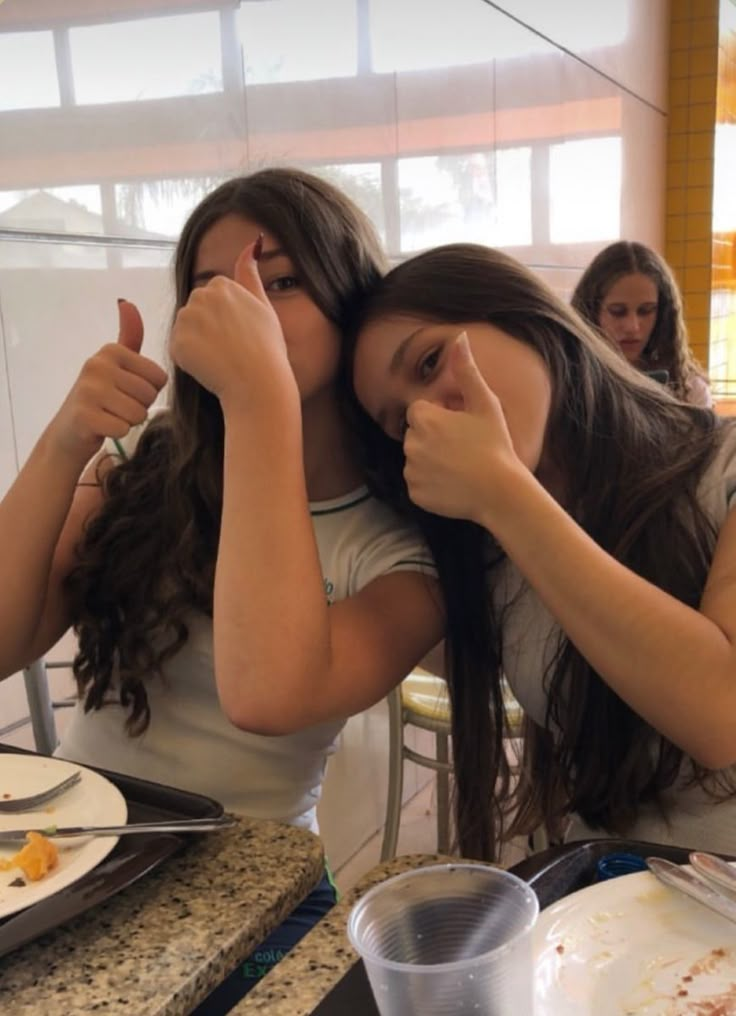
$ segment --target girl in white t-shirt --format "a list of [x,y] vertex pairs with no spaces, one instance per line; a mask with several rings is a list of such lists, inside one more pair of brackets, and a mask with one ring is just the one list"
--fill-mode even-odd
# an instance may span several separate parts
[[[345,719],[382,699],[442,637],[444,618],[428,554],[414,533],[367,493],[342,413],[337,380],[344,326],[356,303],[381,276],[380,246],[368,219],[334,187],[301,170],[269,169],[223,183],[193,211],[180,237],[175,258],[176,308],[168,349],[174,365],[167,410],[155,415],[123,458],[104,449],[85,467],[107,437],[119,440],[143,421],[167,375],[140,352],[144,328],[134,304],[120,301],[120,338],[91,358],[0,508],[0,526],[6,548],[0,596],[0,673],[8,675],[47,650],[73,624],[80,643],[74,666],[81,703],[58,752],[67,757],[205,793],[242,813],[312,826],[327,756]],[[332,899],[329,895],[307,914],[312,924]]]
[[[400,494],[404,483],[433,548],[448,607],[448,634],[477,661],[474,681],[451,676],[456,774],[464,806],[485,817],[478,834],[498,835],[504,810],[520,805],[519,830],[544,822],[559,830],[572,818],[572,836],[613,833],[730,853],[736,843],[736,516],[731,510],[736,490],[736,431],[733,423],[676,400],[664,387],[634,369],[526,268],[498,251],[460,243],[418,255],[389,272],[369,302],[354,353],[354,385],[359,400],[379,427],[366,430],[384,489]],[[500,677],[504,673],[530,719],[524,772],[516,798],[510,798],[506,758],[496,750],[502,723]],[[477,592],[460,613],[452,606],[460,592],[470,586]]]

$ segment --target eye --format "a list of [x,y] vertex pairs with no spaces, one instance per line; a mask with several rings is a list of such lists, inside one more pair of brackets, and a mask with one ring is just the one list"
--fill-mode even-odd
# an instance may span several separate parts
[[431,376],[437,365],[440,357],[441,348],[439,347],[430,352],[418,362],[417,369],[417,374],[421,380],[426,380]]
[[268,282],[264,287],[266,292],[271,293],[283,293],[298,288],[300,284],[299,280],[295,276],[289,275],[280,276]]

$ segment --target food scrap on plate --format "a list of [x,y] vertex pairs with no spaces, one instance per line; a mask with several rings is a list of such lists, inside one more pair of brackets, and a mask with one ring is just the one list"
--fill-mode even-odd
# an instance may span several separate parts
[[26,835],[28,841],[22,849],[8,860],[0,859],[0,870],[9,870],[18,866],[30,881],[37,881],[42,878],[58,864],[58,852],[54,843],[42,834],[30,830]]

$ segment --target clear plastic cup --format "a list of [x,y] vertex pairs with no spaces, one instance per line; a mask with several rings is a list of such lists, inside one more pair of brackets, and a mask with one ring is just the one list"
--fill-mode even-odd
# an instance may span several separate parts
[[536,894],[523,880],[501,869],[479,864],[463,863],[423,867],[388,879],[365,894],[351,910],[347,930],[349,940],[363,960],[380,1016],[447,1016],[451,1014],[472,1014],[476,1016],[530,1016],[533,1012],[533,977],[532,932],[539,910]]

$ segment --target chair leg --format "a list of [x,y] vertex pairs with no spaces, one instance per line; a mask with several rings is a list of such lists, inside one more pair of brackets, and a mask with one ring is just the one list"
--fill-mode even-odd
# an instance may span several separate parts
[[[437,795],[437,847],[438,853],[449,854],[450,844],[449,771],[446,769],[437,771],[436,779]],[[436,753],[437,761],[445,764],[449,763],[448,738],[446,734],[436,733]]]
[[396,855],[401,811],[403,788],[403,720],[400,687],[396,687],[387,697],[389,716],[389,770],[386,815],[380,859],[384,861],[392,859]]
[[24,680],[35,745],[38,752],[45,755],[51,755],[58,744],[58,739],[55,724],[52,704],[50,697],[46,669],[43,659],[37,659],[24,669]]

